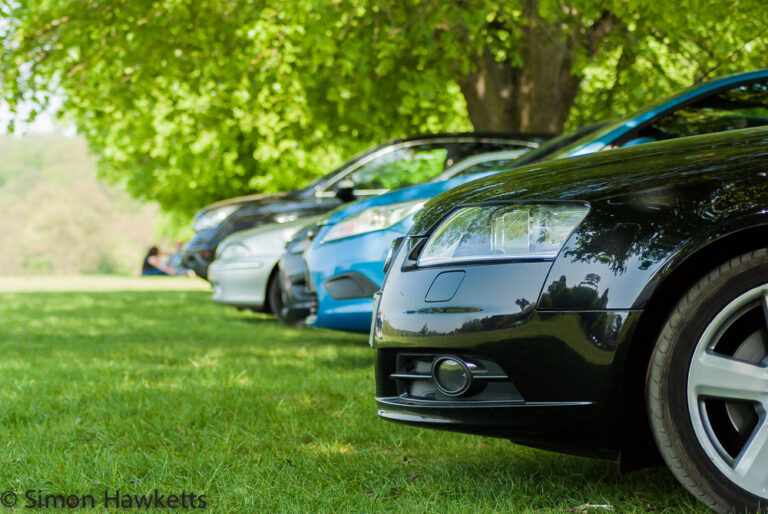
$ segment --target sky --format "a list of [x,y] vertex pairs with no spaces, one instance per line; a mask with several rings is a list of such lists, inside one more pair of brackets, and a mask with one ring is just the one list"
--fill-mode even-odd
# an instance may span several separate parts
[[[23,105],[21,110],[22,115],[16,117],[16,130],[15,135],[22,137],[26,134],[62,134],[72,137],[76,135],[76,130],[74,126],[70,124],[63,123],[57,120],[55,115],[56,111],[62,102],[62,99],[54,97],[51,102],[50,108],[38,116],[34,122],[30,123],[25,123],[19,120],[24,119],[24,114],[28,113],[30,107]],[[0,134],[7,134],[7,127],[8,123],[12,118],[12,114],[9,109],[7,104],[0,102]]]

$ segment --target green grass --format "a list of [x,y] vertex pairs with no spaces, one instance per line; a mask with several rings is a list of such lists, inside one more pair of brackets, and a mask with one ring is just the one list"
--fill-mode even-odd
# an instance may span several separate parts
[[364,336],[282,327],[269,317],[213,305],[205,291],[21,292],[0,294],[0,491],[38,489],[45,493],[92,494],[100,500],[105,489],[139,494],[158,489],[163,494],[190,492],[206,495],[210,511],[347,511],[522,512],[531,510],[564,511],[586,504],[610,504],[616,512],[645,512],[648,507],[676,512],[704,511],[662,467],[621,476],[613,463],[562,455],[515,446],[506,441],[402,426],[378,419],[373,399],[372,353]]

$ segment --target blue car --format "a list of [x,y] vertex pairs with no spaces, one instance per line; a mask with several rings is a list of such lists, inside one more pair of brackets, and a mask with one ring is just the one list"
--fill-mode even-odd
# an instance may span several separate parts
[[326,328],[365,332],[369,329],[373,303],[372,295],[382,284],[384,273],[383,268],[393,242],[407,233],[413,223],[413,218],[424,201],[460,184],[489,174],[540,161],[576,156],[614,148],[701,134],[768,125],[768,69],[711,80],[691,87],[618,120],[555,139],[505,166],[500,165],[494,169],[404,189],[358,203],[333,213],[321,225],[300,233],[289,246],[282,262],[285,311],[293,310],[300,316],[309,312],[307,323]]

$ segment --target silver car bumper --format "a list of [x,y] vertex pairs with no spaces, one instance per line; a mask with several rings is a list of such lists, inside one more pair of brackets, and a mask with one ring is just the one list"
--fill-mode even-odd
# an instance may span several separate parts
[[270,274],[277,262],[277,257],[252,257],[247,260],[239,261],[215,261],[209,266],[208,277],[213,287],[213,302],[240,307],[263,309],[266,299],[267,287]]

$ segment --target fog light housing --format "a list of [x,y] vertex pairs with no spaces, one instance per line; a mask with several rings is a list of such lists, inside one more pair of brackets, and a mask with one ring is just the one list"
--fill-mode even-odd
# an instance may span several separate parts
[[436,388],[442,393],[448,396],[459,396],[467,392],[472,384],[472,375],[468,364],[458,357],[450,356],[441,356],[434,360],[432,366],[432,378]]

